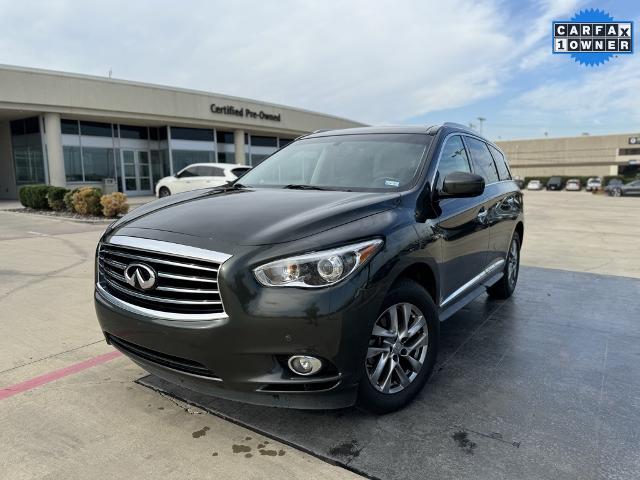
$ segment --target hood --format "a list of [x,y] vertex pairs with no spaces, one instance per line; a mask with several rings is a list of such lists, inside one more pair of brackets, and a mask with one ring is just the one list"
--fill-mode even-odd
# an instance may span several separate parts
[[139,208],[115,223],[109,234],[122,227],[170,232],[185,235],[206,238],[239,245],[264,245],[291,241],[306,237],[396,207],[400,197],[398,193],[375,193],[261,188],[257,189],[223,190],[201,190],[156,201]]

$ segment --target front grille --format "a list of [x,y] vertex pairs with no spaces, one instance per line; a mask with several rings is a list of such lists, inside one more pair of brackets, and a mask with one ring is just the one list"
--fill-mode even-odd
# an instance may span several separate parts
[[112,345],[125,353],[129,353],[148,361],[176,370],[208,377],[219,379],[216,375],[199,362],[166,354],[133,344],[115,336],[107,334],[107,338]]
[[[148,250],[109,244],[101,244],[98,253],[99,283],[111,295],[128,304],[163,313],[189,315],[223,314],[224,310],[218,288],[218,270],[221,264],[210,261],[190,258]],[[143,264],[155,270],[157,280],[155,286],[149,290],[144,290],[138,286],[131,286],[125,279],[125,269],[132,263]]]

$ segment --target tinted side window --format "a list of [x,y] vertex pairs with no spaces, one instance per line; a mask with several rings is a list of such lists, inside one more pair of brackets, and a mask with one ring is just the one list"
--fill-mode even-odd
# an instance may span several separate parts
[[493,183],[498,181],[499,177],[494,164],[493,159],[485,143],[472,137],[466,137],[465,140],[470,151],[471,159],[473,163],[475,173],[482,176],[487,184]]
[[504,156],[501,152],[491,145],[489,145],[489,148],[493,157],[495,164],[497,168],[500,180],[510,180],[511,176]]
[[198,172],[196,171],[196,167],[191,167],[193,168],[186,169],[182,171],[182,172],[178,174],[178,178],[183,178],[190,177],[199,176]]
[[471,172],[468,158],[461,137],[456,135],[449,138],[442,148],[438,169],[438,189],[441,188],[445,177],[450,173],[458,171],[463,172]]

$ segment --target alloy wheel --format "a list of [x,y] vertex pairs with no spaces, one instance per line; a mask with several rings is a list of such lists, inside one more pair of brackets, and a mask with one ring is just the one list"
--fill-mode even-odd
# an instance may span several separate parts
[[519,254],[518,245],[515,239],[513,239],[510,247],[507,259],[507,277],[510,287],[513,287],[516,283],[518,272]]
[[387,394],[393,394],[402,391],[414,381],[422,368],[426,358],[429,338],[427,322],[421,311],[415,305],[408,303],[398,303],[388,308],[379,316],[374,325],[368,348],[366,360],[366,370],[370,381],[373,387],[380,392]]

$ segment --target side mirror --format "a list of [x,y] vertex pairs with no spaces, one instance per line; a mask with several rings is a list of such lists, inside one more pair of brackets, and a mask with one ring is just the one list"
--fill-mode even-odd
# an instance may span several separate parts
[[445,177],[442,188],[441,197],[455,197],[459,198],[468,197],[473,197],[481,195],[484,191],[485,183],[483,178],[478,175],[466,172],[452,172]]

